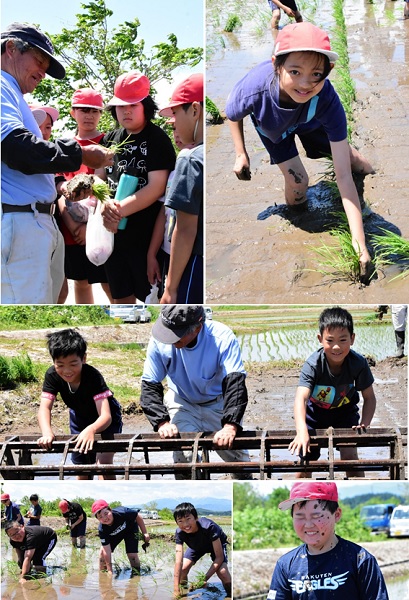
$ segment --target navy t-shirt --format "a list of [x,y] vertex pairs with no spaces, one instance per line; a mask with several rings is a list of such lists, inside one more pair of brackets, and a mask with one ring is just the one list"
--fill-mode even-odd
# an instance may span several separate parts
[[322,418],[322,427],[330,426],[331,414],[336,422],[339,411],[355,411],[360,398],[358,392],[370,387],[375,382],[366,358],[351,349],[344,361],[340,374],[336,375],[332,374],[325,356],[324,350],[321,348],[311,355],[304,364],[300,376],[299,385],[309,388],[311,393],[307,405],[307,415],[318,421],[318,427]]
[[79,432],[89,425],[95,422],[99,416],[95,402],[107,396],[111,412],[112,421],[110,425],[101,435],[105,433],[120,433],[122,429],[121,409],[119,404],[106,384],[104,379],[100,372],[92,366],[85,363],[82,366],[80,385],[76,391],[71,392],[67,382],[62,379],[57,373],[54,366],[50,367],[47,371],[44,379],[42,396],[54,399],[59,394],[66,405],[70,408],[71,428],[73,433]]
[[139,510],[131,509],[127,507],[120,506],[112,510],[113,520],[113,525],[108,525],[100,523],[98,528],[98,532],[102,546],[111,545],[113,548],[129,534],[137,533],[139,528],[136,522],[136,520]]
[[226,543],[227,537],[221,527],[211,520],[205,517],[200,517],[197,521],[198,531],[194,533],[188,533],[184,532],[179,528],[177,528],[175,535],[176,544],[184,544],[201,554],[209,553],[213,553],[213,542],[220,538],[222,545]]
[[[32,505],[29,509],[28,513],[34,516],[41,517],[42,512],[42,508],[40,504],[36,504],[38,505]],[[29,517],[28,525],[33,525],[40,526],[41,524],[40,519],[33,519]]]
[[[24,524],[24,519],[22,515],[21,514],[20,508],[16,503],[12,502],[9,506],[5,506],[5,512],[6,520],[9,521],[16,521],[20,523],[20,524]],[[20,515],[19,519],[18,515]]]
[[339,542],[333,549],[325,553],[316,555],[309,554],[305,543],[284,555],[278,560],[273,575],[267,600],[388,600],[388,594],[382,574],[375,558],[362,547],[354,543],[338,537]]

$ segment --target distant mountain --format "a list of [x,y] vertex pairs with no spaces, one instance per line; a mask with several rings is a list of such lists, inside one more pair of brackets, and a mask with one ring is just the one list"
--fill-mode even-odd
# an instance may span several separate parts
[[187,496],[183,496],[180,498],[164,498],[156,500],[155,501],[159,509],[168,508],[172,510],[179,504],[183,502],[191,502],[201,514],[212,512],[231,512],[231,500],[214,498],[205,498],[195,499]]

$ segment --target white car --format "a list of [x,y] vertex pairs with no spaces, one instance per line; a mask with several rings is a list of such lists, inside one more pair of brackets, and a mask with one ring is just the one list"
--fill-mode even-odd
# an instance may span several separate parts
[[398,505],[393,511],[390,522],[389,531],[389,537],[398,537],[409,536],[409,505]]
[[142,510],[139,511],[139,515],[144,519],[149,519],[151,518],[150,513],[150,511],[142,509]]
[[112,318],[117,318],[121,319],[124,323],[147,323],[151,321],[151,314],[147,307],[147,305],[143,304],[129,304],[123,305],[118,304],[118,305],[110,305],[109,316]]

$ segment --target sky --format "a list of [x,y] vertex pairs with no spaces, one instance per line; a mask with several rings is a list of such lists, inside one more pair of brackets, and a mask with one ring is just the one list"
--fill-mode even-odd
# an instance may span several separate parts
[[19,502],[24,496],[36,493],[43,499],[48,501],[63,498],[72,499],[78,497],[91,497],[95,499],[102,498],[108,502],[119,501],[125,506],[140,506],[161,498],[175,498],[175,504],[184,501],[186,497],[193,498],[198,505],[201,498],[231,499],[231,481],[213,481],[209,487],[209,481],[193,481],[177,482],[173,480],[156,481],[136,480],[102,481],[96,479],[92,481],[62,480],[43,480],[25,481],[11,480],[2,482],[2,492],[9,493],[12,501]]
[[[171,0],[157,0],[153,1],[139,0],[132,0],[128,2],[121,0],[106,0],[106,5],[115,13],[108,21],[109,29],[116,27],[126,20],[130,21],[137,16],[141,24],[138,30],[138,40],[145,39],[145,50],[161,42],[166,42],[168,34],[173,33],[177,36],[179,47],[204,46],[204,9],[202,0]],[[63,27],[70,29],[76,25],[76,14],[82,11],[81,4],[87,4],[90,0],[71,0],[67,2],[56,0],[2,0],[1,5],[1,25],[2,31],[13,21],[28,22],[39,25],[42,31],[52,34],[59,33]],[[159,105],[164,104],[171,94],[172,87],[164,83],[155,86],[158,93],[156,97]],[[180,69],[174,72],[174,85],[189,75],[189,71]],[[197,72],[203,69],[202,65],[197,65],[193,71]]]

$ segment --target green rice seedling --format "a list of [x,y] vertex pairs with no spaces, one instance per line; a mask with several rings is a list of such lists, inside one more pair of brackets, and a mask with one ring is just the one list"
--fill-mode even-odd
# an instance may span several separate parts
[[201,571],[200,571],[196,573],[194,578],[189,584],[189,586],[190,590],[194,590],[203,588],[206,583],[206,573]]
[[114,142],[110,142],[108,147],[114,154],[118,154],[128,143],[131,136],[131,134],[130,134],[121,142],[116,143]]
[[234,14],[232,14],[228,16],[226,24],[224,28],[224,31],[230,33],[234,31],[237,27],[241,25],[241,24],[240,20],[238,16]]
[[206,113],[210,115],[211,119],[210,118],[211,123],[215,124],[219,124],[223,122],[223,118],[218,108],[214,102],[207,96],[206,97]]
[[389,266],[399,264],[403,267],[403,271],[391,280],[402,277],[406,277],[409,273],[409,241],[401,237],[401,236],[383,228],[379,229],[384,233],[381,235],[374,235],[371,239],[375,251],[376,261],[379,266]]
[[99,181],[92,183],[92,192],[93,196],[103,203],[110,199],[110,190],[108,184],[105,182]]
[[308,270],[318,272],[334,281],[349,281],[353,283],[360,283],[360,267],[359,256],[352,243],[352,238],[350,232],[341,227],[330,232],[335,239],[335,244],[331,246],[325,244],[320,247],[310,247],[318,257],[318,268]]

